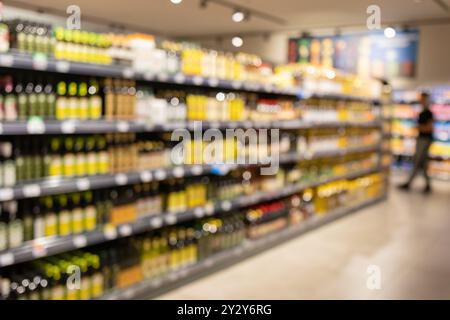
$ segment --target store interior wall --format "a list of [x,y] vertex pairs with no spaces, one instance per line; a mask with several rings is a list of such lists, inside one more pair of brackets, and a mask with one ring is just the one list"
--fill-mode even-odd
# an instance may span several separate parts
[[[450,31],[450,24],[443,24],[439,25],[419,26],[420,35],[417,66],[417,73],[415,79],[398,79],[391,81],[395,88],[415,88],[419,86],[427,86],[445,84],[450,84],[450,43],[449,39]],[[286,63],[287,57],[288,39],[291,37],[298,37],[300,32],[283,32],[281,33],[274,33],[269,36],[255,35],[244,37],[244,45],[239,49],[245,52],[257,54],[268,61],[278,64]],[[215,38],[213,39],[200,40],[205,47],[218,48],[225,50],[230,51],[237,50],[231,44],[229,40],[223,39],[219,41]],[[327,32],[321,29],[321,34]]]

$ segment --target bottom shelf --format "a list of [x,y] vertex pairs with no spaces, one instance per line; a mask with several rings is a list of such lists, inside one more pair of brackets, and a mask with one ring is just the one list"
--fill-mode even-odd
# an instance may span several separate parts
[[147,280],[126,289],[119,290],[115,290],[101,297],[102,300],[148,299],[152,298],[177,287],[231,265],[239,261],[250,257],[309,231],[373,204],[377,203],[386,199],[387,194],[375,198],[354,206],[337,209],[322,216],[315,216],[297,225],[272,234],[257,240],[248,240],[240,246],[214,255],[196,264],[172,273],[159,279]]

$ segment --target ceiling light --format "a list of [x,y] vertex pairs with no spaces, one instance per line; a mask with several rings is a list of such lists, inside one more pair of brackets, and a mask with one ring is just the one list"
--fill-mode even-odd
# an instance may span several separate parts
[[388,28],[385,28],[384,33],[385,37],[390,39],[395,37],[396,36],[396,32],[394,28],[390,27],[386,27]]
[[236,10],[232,15],[232,20],[237,23],[242,22],[246,17],[245,13],[239,10]]
[[179,4],[183,1],[181,0],[170,0],[171,2],[171,3],[175,4]]
[[241,37],[237,36],[235,37],[233,37],[231,41],[233,46],[238,48],[242,46],[243,44],[243,39]]

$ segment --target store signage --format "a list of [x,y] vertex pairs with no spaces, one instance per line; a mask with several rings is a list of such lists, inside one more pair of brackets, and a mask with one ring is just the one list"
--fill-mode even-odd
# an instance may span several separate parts
[[410,78],[415,76],[416,72],[417,52],[419,36],[418,30],[414,30],[398,31],[395,37],[390,39],[386,38],[381,30],[368,33],[357,33],[326,37],[327,36],[294,38],[289,40],[289,46],[288,59],[290,63],[309,63],[337,69],[363,76],[368,76],[387,79],[400,78]]

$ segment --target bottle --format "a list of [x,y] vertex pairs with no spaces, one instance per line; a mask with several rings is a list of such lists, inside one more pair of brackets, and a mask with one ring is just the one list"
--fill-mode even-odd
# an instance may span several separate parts
[[25,88],[25,92],[27,96],[27,116],[30,117],[34,117],[38,115],[37,104],[37,96],[34,89],[34,84],[33,79],[30,78],[27,83],[26,87]]
[[77,83],[73,81],[69,83],[68,88],[68,97],[69,95],[68,102],[68,118],[71,119],[79,119],[80,117],[79,112],[79,107],[78,88],[79,90]]
[[8,25],[2,22],[3,18],[3,4],[4,3],[0,2],[0,52],[7,52],[9,49],[9,30]]
[[27,119],[28,113],[28,104],[27,99],[28,101],[27,95],[25,91],[24,85],[22,81],[22,78],[18,78],[15,87],[15,93],[17,97],[17,101],[18,117],[21,121]]
[[75,175],[76,174],[75,167],[76,162],[74,150],[74,138],[70,136],[64,138],[64,149],[63,164],[63,168],[64,176],[67,177],[71,177]]
[[38,78],[36,83],[34,87],[34,92],[36,96],[36,116],[38,116],[42,118],[45,118],[46,114],[46,98],[44,90],[44,86],[41,78]]
[[50,79],[50,81],[46,84],[44,88],[45,100],[45,117],[49,119],[54,119],[56,116],[56,97],[53,86],[52,79]]
[[13,143],[10,141],[6,141],[1,144],[1,157],[3,160],[2,162],[3,186],[8,187],[13,187],[16,183],[16,172],[15,155],[13,149]]
[[49,176],[53,177],[62,176],[64,172],[63,163],[63,152],[62,154],[63,147],[62,142],[62,138],[58,137],[54,137],[50,138],[50,160],[48,172],[49,172]]
[[96,79],[92,78],[89,82],[88,95],[89,103],[88,101],[89,117],[90,119],[95,120],[100,119],[102,115],[102,100],[99,94],[99,92],[100,94],[98,81]]
[[29,241],[34,239],[35,238],[34,233],[34,226],[32,209],[30,205],[30,201],[26,200],[24,200],[20,202],[19,206],[20,212],[22,212],[23,219],[24,237],[24,241]]
[[74,149],[75,160],[76,166],[75,175],[80,176],[84,176],[87,172],[87,160],[86,151],[85,144],[86,146],[86,141],[85,137],[81,136],[79,136],[75,138]]
[[79,109],[77,113],[78,114],[78,118],[82,120],[85,120],[89,118],[89,106],[88,89],[88,85],[86,81],[81,81],[79,85],[79,89],[78,91],[79,95],[78,104],[78,109]]
[[58,222],[58,230],[57,232],[59,236],[67,236],[72,234],[72,224],[73,226],[72,215],[69,207],[68,200],[68,195],[59,195],[54,199],[53,203],[55,204],[55,208],[54,208]]
[[71,210],[72,224],[72,231],[74,234],[78,234],[83,232],[84,230],[84,226],[86,225],[85,220],[85,215],[83,210],[81,206],[81,197],[79,193],[75,193],[68,197],[68,205],[70,212]]
[[45,218],[41,210],[41,202],[38,200],[32,200],[31,205],[32,205],[33,223],[33,239],[37,239],[45,237]]
[[18,206],[16,201],[10,201],[4,203],[4,208],[9,216],[9,226],[8,230],[9,240],[9,247],[14,248],[18,247],[22,245],[24,241],[24,223],[22,218],[18,214]]
[[85,224],[84,228],[86,231],[90,231],[94,230],[97,226],[98,219],[98,215],[97,210],[93,202],[93,193],[89,191],[82,193],[81,205],[84,211],[85,215]]
[[105,116],[106,120],[111,120],[113,119],[115,114],[115,110],[116,96],[114,91],[113,82],[111,78],[107,78],[104,82],[105,112]]
[[68,105],[67,90],[67,86],[65,82],[63,81],[59,81],[57,85],[56,111],[55,109],[56,119],[59,120],[63,120],[68,118]]
[[18,119],[17,103],[17,99],[14,93],[13,94],[14,89],[13,80],[11,76],[6,76],[4,82],[5,80],[4,87],[4,95],[3,100],[4,98],[3,107],[4,117],[6,121],[14,121]]
[[8,247],[8,227],[9,219],[8,213],[4,208],[4,203],[1,203],[0,206],[0,252],[7,249]]
[[42,207],[44,208],[44,212],[45,236],[47,237],[56,236],[58,233],[58,217],[55,211],[58,207],[59,206],[54,206],[54,202],[52,198],[53,197],[45,197],[41,199],[42,203]]

